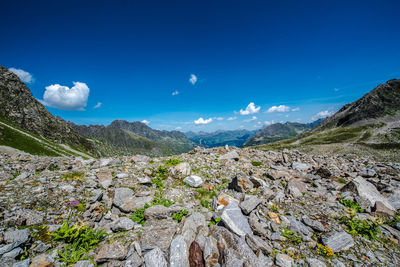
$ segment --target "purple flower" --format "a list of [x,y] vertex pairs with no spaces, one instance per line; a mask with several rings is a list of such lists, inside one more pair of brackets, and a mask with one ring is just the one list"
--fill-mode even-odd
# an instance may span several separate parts
[[71,203],[72,206],[77,206],[79,203],[79,201],[77,200],[73,200]]
[[66,206],[68,207],[71,203],[70,202],[66,202]]

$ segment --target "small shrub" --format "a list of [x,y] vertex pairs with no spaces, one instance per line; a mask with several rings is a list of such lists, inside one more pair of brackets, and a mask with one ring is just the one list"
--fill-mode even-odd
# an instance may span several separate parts
[[102,240],[106,233],[102,230],[95,231],[93,228],[83,225],[77,224],[71,225],[66,221],[59,230],[50,234],[54,241],[62,241],[68,244],[64,246],[64,251],[58,250],[59,259],[64,262],[68,264],[73,264],[79,260],[92,249]]
[[156,177],[151,180],[152,182],[152,184],[157,185],[155,186],[159,189],[163,189],[165,186],[162,178],[160,177]]
[[75,171],[74,172],[68,173],[62,176],[61,179],[64,180],[72,180],[79,181],[85,178],[85,174],[83,172]]
[[279,212],[279,208],[277,204],[275,203],[271,205],[270,210],[275,213],[278,213]]
[[208,224],[209,226],[218,224],[221,220],[221,219],[222,218],[218,217],[214,219]]
[[172,159],[168,159],[165,163],[166,166],[175,166],[184,161],[182,161],[182,160],[174,158],[170,158]]
[[138,208],[131,214],[130,218],[131,220],[140,224],[143,226],[144,226],[145,222],[144,213],[146,208]]
[[154,198],[152,202],[148,207],[156,205],[162,205],[166,207],[168,207],[174,204],[174,202],[173,201],[162,197],[163,196],[159,193],[156,193]]
[[166,166],[159,166],[156,171],[156,175],[163,178],[167,178],[169,170],[168,169]]
[[174,213],[172,216],[173,219],[179,222],[181,222],[182,218],[188,214],[188,212],[185,208],[184,210]]
[[372,240],[373,239],[377,239],[377,234],[381,232],[380,231],[379,226],[381,225],[379,222],[370,220],[363,220],[355,218],[354,214],[351,214],[350,217],[343,216],[338,218],[338,221],[343,224],[347,226],[348,230],[347,232],[353,235],[361,235],[365,238]]
[[205,208],[210,209],[212,207],[212,203],[209,201],[205,199],[200,199],[200,203],[202,207],[203,206]]
[[254,166],[261,166],[264,164],[261,162],[255,161],[251,161],[251,164]]
[[339,179],[338,177],[338,182],[343,184],[347,184],[347,182],[344,178],[340,177]]
[[131,215],[130,218],[131,220],[140,224],[141,224],[143,227],[146,221],[144,215],[145,210],[150,207],[156,205],[162,205],[166,207],[168,207],[175,203],[173,201],[162,197],[163,196],[159,193],[156,193],[154,198],[152,202],[150,204],[146,203],[144,206],[144,208],[139,208],[134,211]]
[[302,242],[302,238],[300,234],[286,228],[282,228],[281,231],[282,236],[283,236],[288,239],[292,242],[297,243],[295,244],[300,244]]
[[353,212],[364,212],[364,208],[363,210],[358,203],[350,199],[343,199],[343,198],[338,200],[340,204],[344,205],[345,207],[350,209],[352,213]]

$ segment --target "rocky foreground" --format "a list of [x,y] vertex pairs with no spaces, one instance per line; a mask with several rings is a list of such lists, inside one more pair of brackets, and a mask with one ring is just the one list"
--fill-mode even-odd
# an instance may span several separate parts
[[250,149],[225,148],[199,149],[171,158],[152,158],[141,156],[86,160],[79,158],[56,158],[21,155],[16,156],[0,155],[0,266],[73,266],[77,267],[100,266],[239,266],[400,266],[399,238],[400,222],[397,211],[400,207],[400,163],[380,163],[367,159],[357,159],[349,157],[320,157],[302,154],[297,151],[267,152]]

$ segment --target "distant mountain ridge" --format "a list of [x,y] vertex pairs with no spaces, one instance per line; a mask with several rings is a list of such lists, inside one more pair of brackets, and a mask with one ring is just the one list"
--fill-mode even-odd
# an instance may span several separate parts
[[[93,155],[97,154],[96,150],[91,142],[79,135],[76,131],[72,129],[63,121],[56,118],[38,101],[34,98],[29,88],[15,74],[4,67],[0,65],[0,119],[9,126],[7,131],[11,130],[15,132],[14,127],[10,123],[37,136],[55,143],[67,145],[72,148],[87,152]],[[5,139],[0,142],[6,141]],[[5,127],[3,130],[6,131]]]
[[221,130],[209,133],[205,132],[188,132],[184,134],[189,138],[189,140],[195,143],[200,146],[209,148],[228,145],[230,146],[241,147],[246,141],[248,139],[256,133],[256,131],[252,131],[241,129],[239,130],[226,130],[228,131]]
[[323,119],[319,119],[319,120],[306,124],[295,122],[277,123],[266,126],[245,142],[243,146],[249,146],[260,145],[264,144],[278,141],[295,137],[310,130],[323,121]]
[[87,126],[83,125],[77,125],[71,122],[67,122],[70,126],[83,136],[92,140],[94,144],[101,154],[107,156],[116,154],[123,155],[137,153],[160,156],[165,155],[177,154],[187,152],[194,148],[195,146],[184,134],[178,131],[155,130],[143,123],[139,122],[130,122],[122,120],[114,120],[109,126],[99,125],[91,125]]

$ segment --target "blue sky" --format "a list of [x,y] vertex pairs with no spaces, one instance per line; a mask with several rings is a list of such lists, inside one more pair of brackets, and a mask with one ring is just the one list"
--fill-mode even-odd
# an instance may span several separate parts
[[8,1],[1,4],[0,15],[2,22],[0,49],[0,64],[8,68],[14,68],[26,81],[34,96],[43,102],[53,114],[80,124],[108,124],[115,119],[147,121],[155,129],[209,131],[220,129],[257,129],[270,122],[291,121],[309,122],[314,118],[332,113],[346,103],[354,101],[381,83],[393,78],[400,78],[400,36],[399,1],[187,1]]

